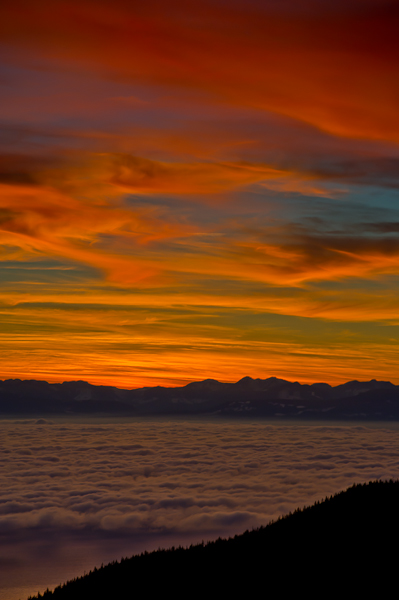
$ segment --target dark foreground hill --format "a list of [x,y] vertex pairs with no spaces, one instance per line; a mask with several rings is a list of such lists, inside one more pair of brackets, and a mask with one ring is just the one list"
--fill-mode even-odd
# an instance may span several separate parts
[[178,598],[249,598],[344,597],[377,594],[381,597],[391,597],[391,587],[393,596],[398,567],[399,515],[399,481],[380,482],[376,481],[353,487],[310,507],[299,510],[266,526],[226,540],[221,539],[205,544],[146,553],[99,568],[54,590],[34,597],[49,600],[120,600],[169,597]]
[[352,381],[338,386],[331,386],[325,383],[302,384],[272,377],[265,379],[244,378],[235,383],[224,383],[210,379],[175,388],[155,387],[127,390],[109,386],[95,386],[83,381],[73,381],[51,384],[44,381],[30,381],[12,380],[0,381],[0,414],[15,415],[41,415],[102,414],[137,416],[146,415],[218,415],[230,417],[309,419],[324,420],[399,420],[399,387],[389,382],[372,380],[367,382]]

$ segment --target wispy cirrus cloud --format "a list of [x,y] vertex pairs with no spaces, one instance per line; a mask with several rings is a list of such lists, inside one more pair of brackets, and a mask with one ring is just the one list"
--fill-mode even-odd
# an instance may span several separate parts
[[230,102],[277,112],[309,123],[337,135],[398,140],[397,113],[392,89],[397,79],[396,36],[398,10],[395,2],[369,2],[365,5],[338,3],[334,10],[326,9],[324,3],[313,3],[311,10],[297,11],[294,2],[285,3],[284,10],[276,10],[275,4],[267,5],[236,3],[228,8],[219,2],[181,3],[177,0],[169,4],[168,10],[155,0],[140,6],[121,1],[96,5],[89,1],[75,3],[60,1],[49,4],[44,0],[34,4],[21,0],[2,9],[1,39],[6,44],[34,49],[38,52],[50,54],[56,60],[78,62],[117,77],[128,78],[148,84],[195,88]]

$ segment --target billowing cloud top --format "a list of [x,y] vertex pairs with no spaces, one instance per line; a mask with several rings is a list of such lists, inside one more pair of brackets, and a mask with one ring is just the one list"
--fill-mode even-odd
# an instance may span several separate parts
[[399,440],[396,427],[358,426],[354,425],[324,426],[212,421],[151,421],[91,424],[68,420],[37,419],[32,421],[2,422],[0,488],[0,563],[2,570],[0,593],[2,598],[17,600],[54,586],[104,563],[147,550],[193,543],[236,534],[267,523],[282,515],[360,482],[378,478],[385,479],[398,478]]
[[395,380],[395,345],[397,340],[399,241],[397,198],[399,153],[397,2],[362,0],[328,3],[316,0],[168,2],[17,0],[0,7],[0,249],[3,376],[54,380],[78,378],[130,387],[161,382],[170,385],[208,376],[231,381],[245,375],[336,381],[373,376]]

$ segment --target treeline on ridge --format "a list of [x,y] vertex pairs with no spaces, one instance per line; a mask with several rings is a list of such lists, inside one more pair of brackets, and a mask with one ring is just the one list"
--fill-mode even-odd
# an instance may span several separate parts
[[381,591],[396,572],[398,555],[397,544],[399,529],[399,481],[389,480],[355,485],[340,493],[283,517],[265,526],[228,539],[222,539],[185,548],[173,548],[132,556],[94,570],[88,574],[28,600],[106,600],[157,598],[169,594],[174,598],[224,598],[229,596],[246,598],[269,597],[284,597],[305,590],[314,597],[328,597],[330,593],[352,592],[357,594],[375,589]]

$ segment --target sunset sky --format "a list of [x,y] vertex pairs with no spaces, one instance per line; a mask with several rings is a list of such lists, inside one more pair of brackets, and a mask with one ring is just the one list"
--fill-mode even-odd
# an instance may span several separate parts
[[236,381],[245,375],[337,384],[352,379],[387,379],[398,384],[399,298],[399,2],[379,0],[145,0],[13,0],[0,7],[0,333],[1,379],[83,380],[129,388],[157,385],[180,385],[207,378]]

